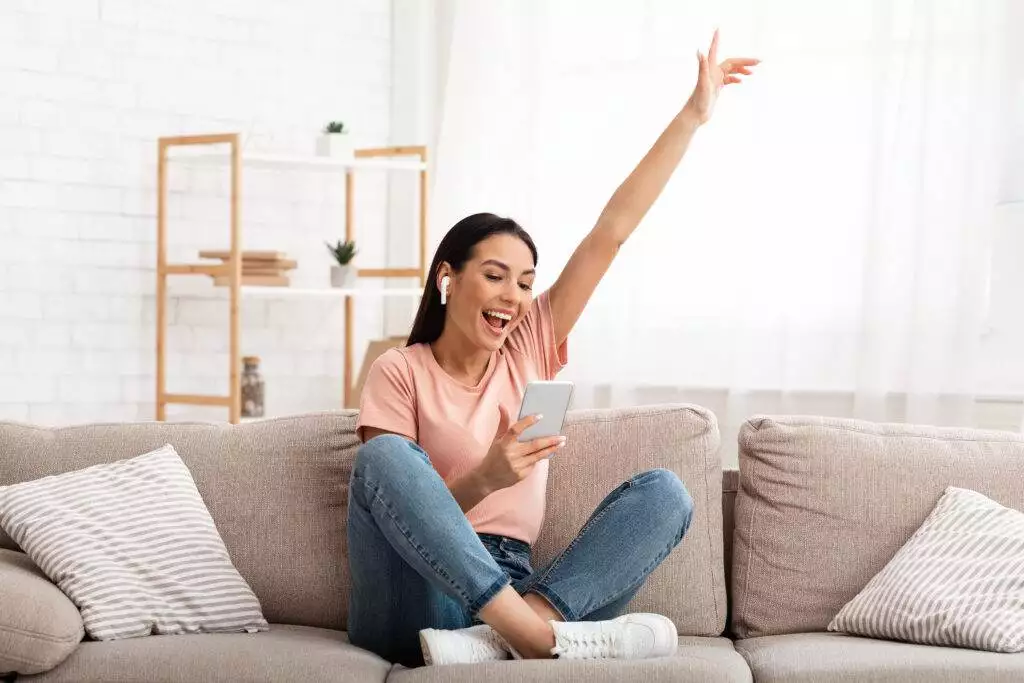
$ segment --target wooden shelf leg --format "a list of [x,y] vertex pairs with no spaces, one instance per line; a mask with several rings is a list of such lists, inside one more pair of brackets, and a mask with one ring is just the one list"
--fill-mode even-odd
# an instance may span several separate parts
[[165,384],[166,380],[165,367],[166,299],[166,198],[167,148],[164,140],[159,140],[158,145],[157,229],[156,308],[156,382],[156,421],[166,421]]
[[230,284],[230,361],[229,377],[230,385],[229,394],[230,398],[229,419],[232,424],[237,424],[241,421],[240,352],[240,312],[242,271],[240,217],[240,179],[241,171],[239,138],[236,134],[231,141],[231,194],[230,198],[231,246],[231,259],[229,276]]
[[[344,334],[343,385],[343,408],[350,407],[352,391],[353,339],[353,297],[346,295],[344,305]],[[354,240],[354,175],[350,168],[345,175],[345,231],[346,241]]]
[[347,408],[351,407],[352,393],[353,356],[352,352],[353,336],[353,298],[350,296],[345,296],[345,310],[344,321],[345,329],[344,333],[345,337],[344,380],[344,397],[343,407]]
[[[427,269],[427,199],[428,173],[425,168],[419,175],[420,212],[419,239],[419,265],[420,273],[419,277],[421,287],[426,287]],[[421,161],[425,164],[428,159],[425,148],[420,154]]]

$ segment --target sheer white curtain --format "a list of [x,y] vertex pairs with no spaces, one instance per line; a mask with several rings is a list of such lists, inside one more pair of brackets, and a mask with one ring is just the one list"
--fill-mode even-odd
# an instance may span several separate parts
[[701,131],[663,196],[622,251],[573,334],[567,377],[577,382],[577,408],[683,400],[701,403],[716,411],[728,446],[742,420],[756,412],[816,413],[941,424],[971,424],[975,363],[985,308],[991,222],[998,181],[998,94],[1003,63],[1000,30],[1006,8],[1003,0],[834,0],[597,2],[577,0],[455,0],[441,117],[432,221],[435,238],[466,213],[485,210],[512,215],[532,233],[541,252],[539,286],[549,285],[615,189],[686,99],[696,77],[696,49],[706,50],[714,26],[722,27],[721,55],[762,57],[756,76],[724,91],[713,121]]

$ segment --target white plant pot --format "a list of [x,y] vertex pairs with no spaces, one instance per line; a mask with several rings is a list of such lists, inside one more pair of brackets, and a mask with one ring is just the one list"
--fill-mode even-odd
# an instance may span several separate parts
[[323,157],[342,160],[350,160],[354,158],[354,148],[350,136],[346,133],[333,133],[331,134],[322,134],[317,141],[317,155]]
[[354,267],[350,264],[344,266],[336,265],[331,267],[330,278],[332,288],[348,288],[353,284],[355,272]]

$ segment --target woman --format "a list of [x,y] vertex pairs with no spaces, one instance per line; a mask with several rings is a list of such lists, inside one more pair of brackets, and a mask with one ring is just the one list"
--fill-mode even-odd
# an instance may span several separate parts
[[733,58],[716,65],[717,31],[706,57],[698,53],[699,77],[689,100],[611,199],[552,287],[534,300],[531,295],[538,253],[529,235],[514,221],[485,213],[461,220],[444,237],[431,264],[430,279],[406,347],[385,352],[372,366],[364,387],[358,429],[363,444],[357,455],[350,488],[348,529],[352,595],[348,622],[351,642],[405,665],[463,663],[509,658],[591,657],[640,658],[674,654],[677,638],[673,622],[658,614],[619,615],[647,576],[681,540],[691,522],[692,502],[680,479],[666,470],[653,470],[634,477],[607,496],[570,546],[545,569],[532,570],[529,551],[542,523],[549,457],[566,442],[562,436],[519,443],[517,436],[537,419],[534,415],[512,424],[528,380],[553,378],[566,362],[566,339],[614,257],[664,188],[698,127],[709,119],[721,87],[738,81],[758,60]]

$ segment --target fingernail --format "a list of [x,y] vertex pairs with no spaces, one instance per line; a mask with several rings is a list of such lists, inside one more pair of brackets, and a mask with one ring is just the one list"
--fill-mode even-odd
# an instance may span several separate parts
[[542,414],[536,414],[535,416],[535,420],[538,421],[539,421],[544,418]]
[[567,442],[567,437],[563,436],[562,435],[559,439],[560,444],[563,445]]

